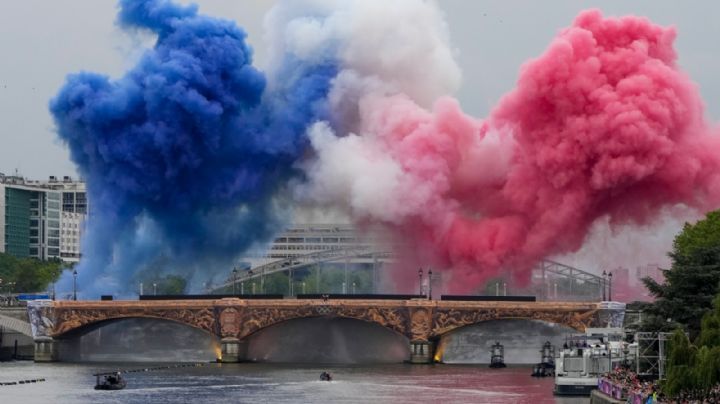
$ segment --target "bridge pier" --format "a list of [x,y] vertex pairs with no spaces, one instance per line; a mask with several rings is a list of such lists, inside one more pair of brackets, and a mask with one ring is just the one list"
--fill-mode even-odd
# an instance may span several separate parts
[[240,340],[236,338],[223,338],[221,341],[221,363],[233,363],[242,362],[247,359],[247,352],[248,342],[245,340]]
[[58,351],[57,347],[58,343],[57,341],[50,337],[45,336],[41,336],[34,339],[34,362],[54,362],[58,360]]
[[424,341],[410,341],[410,358],[409,363],[416,364],[428,364],[433,363],[434,354],[435,348],[435,342],[426,340]]

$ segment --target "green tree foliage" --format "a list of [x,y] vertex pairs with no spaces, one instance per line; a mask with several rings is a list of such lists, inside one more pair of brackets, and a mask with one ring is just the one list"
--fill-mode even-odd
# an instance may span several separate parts
[[667,379],[663,385],[664,391],[670,396],[675,396],[683,391],[696,390],[707,391],[720,383],[720,294],[714,299],[714,309],[704,315],[699,337],[696,345],[692,345],[684,332],[678,328],[674,333],[670,341],[670,349],[668,357],[668,368]]
[[698,345],[712,347],[720,347],[720,292],[714,302],[714,309],[704,315],[702,322],[701,331],[698,341]]
[[686,223],[681,233],[674,239],[672,256],[674,260],[678,260],[681,263],[686,260],[691,263],[695,253],[699,250],[703,250],[720,246],[720,210],[708,213],[705,219],[701,220],[694,224]]
[[47,290],[49,285],[57,280],[64,269],[70,268],[70,266],[57,259],[43,261],[32,258],[20,258],[4,253],[0,253],[0,279],[2,279],[2,283],[0,283],[0,293],[42,292]]
[[680,329],[676,329],[671,338],[670,341],[667,365],[667,377],[666,381],[663,385],[663,390],[670,396],[677,396],[681,391],[695,388],[696,381],[693,370],[695,364],[697,353],[697,349],[691,345],[685,333]]
[[720,290],[720,211],[715,211],[708,214],[706,218],[694,224],[685,224],[682,232],[676,236],[670,256],[672,261],[672,268],[665,272],[665,281],[661,284],[647,277],[643,281],[647,288],[656,299],[654,304],[648,307],[644,329],[660,330],[669,325],[681,324],[690,334],[693,340],[699,334],[702,316],[710,310],[713,298]]

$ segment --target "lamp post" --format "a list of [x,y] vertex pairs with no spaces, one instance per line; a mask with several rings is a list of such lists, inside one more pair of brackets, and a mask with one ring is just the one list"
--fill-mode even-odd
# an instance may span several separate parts
[[612,272],[609,272],[608,275],[608,300],[611,301],[612,301]]
[[432,300],[432,269],[429,269],[428,272],[428,300]]
[[603,269],[602,276],[602,300],[605,301],[606,299],[605,290],[606,292],[606,282],[607,272],[604,270]]
[[77,301],[77,270],[74,269],[73,272],[73,300],[76,301]]
[[233,274],[233,294],[234,296],[238,293],[236,291],[237,275],[238,271],[237,268],[233,268],[232,272]]
[[419,283],[419,295],[422,295],[423,293],[423,287],[422,283],[423,275],[423,271],[421,267],[418,271]]
[[156,297],[157,293],[157,283],[153,283],[153,293]]

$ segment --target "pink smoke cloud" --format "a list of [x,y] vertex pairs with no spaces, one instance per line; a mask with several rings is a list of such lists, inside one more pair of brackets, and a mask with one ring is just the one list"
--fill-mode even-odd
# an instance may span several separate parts
[[[513,279],[527,281],[530,266],[544,257],[576,251],[581,247],[592,224],[601,217],[609,217],[611,224],[647,224],[665,207],[682,204],[701,210],[717,208],[720,195],[720,143],[703,117],[703,105],[695,85],[676,65],[674,28],[660,27],[641,17],[604,18],[598,10],[582,12],[569,28],[562,31],[543,54],[522,67],[516,88],[504,97],[485,122],[465,115],[455,100],[441,97],[429,112],[405,94],[366,95],[360,102],[360,135],[336,137],[315,129],[310,135],[319,158],[307,168],[318,200],[345,205],[356,221],[382,223],[411,244],[407,263],[424,262],[452,270],[452,290],[468,290],[493,277],[506,275],[511,268]],[[387,178],[373,177],[369,183],[367,173],[379,162],[391,168]],[[340,187],[322,186],[330,179]]]

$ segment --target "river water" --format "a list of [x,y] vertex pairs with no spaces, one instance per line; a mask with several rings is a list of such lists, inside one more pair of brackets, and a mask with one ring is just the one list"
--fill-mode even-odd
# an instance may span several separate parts
[[[44,382],[6,386],[0,386],[0,402],[4,404],[63,403],[312,403],[562,403],[572,404],[589,402],[588,398],[557,398],[552,395],[553,378],[532,378],[528,367],[512,367],[496,370],[477,365],[386,365],[324,366],[256,363],[234,364],[207,363],[197,367],[185,367],[126,374],[127,388],[119,391],[95,391],[93,373],[97,372],[168,366],[168,364],[136,363],[62,363],[40,364],[29,362],[0,362],[0,382],[45,378]],[[318,381],[321,371],[328,371],[335,377],[332,382]]]

